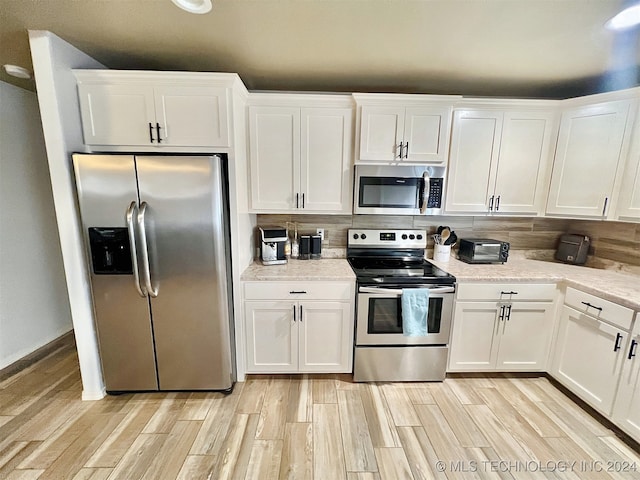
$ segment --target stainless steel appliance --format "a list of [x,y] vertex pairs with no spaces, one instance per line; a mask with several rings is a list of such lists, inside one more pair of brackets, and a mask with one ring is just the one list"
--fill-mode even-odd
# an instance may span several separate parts
[[151,156],[74,154],[73,161],[83,227],[91,265],[90,274],[103,374],[107,392],[165,390],[230,390],[235,380],[230,279],[230,247],[228,227],[226,160],[218,156]]
[[458,254],[458,259],[467,263],[476,264],[501,263],[505,263],[508,259],[510,244],[499,240],[474,238],[460,239]]
[[[350,229],[347,252],[348,260],[356,275],[357,281],[356,322],[356,342],[354,358],[354,381],[439,381],[445,378],[456,278],[425,260],[424,253],[427,243],[427,232],[422,230],[396,230]],[[401,301],[403,289],[430,288],[427,320],[427,336],[405,336],[403,332]]]
[[570,234],[563,234],[560,238],[557,250],[555,254],[556,259],[569,264],[582,265],[586,262],[590,244],[590,238],[584,235]]
[[382,166],[356,165],[355,171],[354,214],[425,215],[439,215],[443,213],[443,201],[444,197],[446,168],[429,166]]
[[288,238],[287,230],[279,227],[267,228],[260,227],[261,241],[261,260],[264,265],[271,265],[286,264],[285,245]]

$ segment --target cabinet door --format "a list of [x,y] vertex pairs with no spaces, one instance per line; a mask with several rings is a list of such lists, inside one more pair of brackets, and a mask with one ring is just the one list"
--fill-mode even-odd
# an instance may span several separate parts
[[300,162],[300,108],[256,106],[249,109],[250,132],[251,198],[252,209],[259,210],[290,212],[296,212],[296,205],[301,205],[299,196]]
[[630,105],[629,101],[616,101],[585,107],[577,108],[567,111],[562,115],[548,201],[546,209],[547,214],[554,214],[597,217],[605,217],[612,192],[622,146]]
[[387,161],[400,161],[400,144],[403,140],[404,121],[405,107],[389,106],[364,106],[361,109],[360,144],[359,160]]
[[160,126],[161,145],[204,147],[226,147],[230,145],[229,139],[226,88],[210,87],[171,87],[155,87],[155,102],[156,120]]
[[489,212],[489,196],[493,195],[502,126],[502,113],[490,111],[458,111],[454,113],[448,184],[446,196],[446,211],[451,213],[458,212]]
[[302,108],[301,113],[301,194],[305,197],[300,199],[304,212],[316,212],[351,213],[352,171],[351,162],[352,108]]
[[[623,364],[628,334],[624,331],[592,317],[578,312],[569,307],[563,305],[552,372],[555,378],[590,405],[605,415],[610,416],[617,386]],[[620,348],[615,352],[616,341]]]
[[247,373],[256,373],[297,372],[298,362],[297,316],[295,319],[297,304],[289,302],[245,302],[245,329],[246,335]]
[[496,366],[496,370],[507,371],[545,371],[546,368],[553,322],[553,303],[513,302],[509,313],[501,323],[499,329],[501,333],[499,349]]
[[325,373],[334,372],[351,372],[351,362],[353,351],[353,317],[351,303],[345,302],[300,302],[299,339],[299,371],[304,372],[321,372]]
[[640,221],[640,108],[638,108],[635,121],[635,125],[632,131],[633,133],[632,143],[622,182],[619,200],[616,213],[616,217],[622,219],[627,219],[635,221]]
[[501,323],[498,319],[498,304],[494,302],[457,302],[455,309],[451,342],[450,346],[449,363],[448,371],[452,372],[459,371],[484,371],[493,369],[497,359],[499,329],[501,328]]
[[152,87],[130,85],[88,84],[80,84],[78,87],[85,145],[142,145],[146,146],[157,145],[155,128],[150,132],[150,125],[155,126],[155,115],[153,91]]
[[635,327],[631,341],[625,352],[623,370],[613,413],[614,422],[637,441],[640,441],[640,314],[636,315]]
[[404,152],[404,161],[424,163],[443,163],[447,161],[451,116],[451,107],[409,107],[405,109],[404,136],[405,147],[409,150]]
[[505,112],[503,124],[495,188],[494,212],[536,214],[544,210],[544,203],[548,189],[548,167],[552,158],[552,141],[556,128],[555,114],[551,112]]

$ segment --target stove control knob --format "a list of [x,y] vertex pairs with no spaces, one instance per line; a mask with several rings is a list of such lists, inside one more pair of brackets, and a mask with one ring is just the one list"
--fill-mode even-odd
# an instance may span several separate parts
[[419,240],[422,240],[423,236],[420,234],[418,234],[416,238]]
[[353,239],[357,240],[359,237],[359,235],[357,234],[353,234]]
[[410,240],[414,240],[415,239],[415,235],[414,234],[410,234],[409,237]]
[[400,237],[404,240],[406,240],[408,238],[407,234],[402,234],[402,237]]
[[367,235],[363,233],[362,235],[361,233],[361,239],[363,239],[363,240],[367,238],[366,236]]

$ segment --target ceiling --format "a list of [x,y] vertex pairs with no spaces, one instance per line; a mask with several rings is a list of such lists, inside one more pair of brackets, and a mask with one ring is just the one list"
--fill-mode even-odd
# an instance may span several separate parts
[[[0,64],[16,64],[31,69],[27,29],[49,30],[110,68],[237,72],[250,90],[338,91],[421,93],[561,98],[640,85],[640,27],[620,34],[605,30],[602,25],[630,0],[213,0],[213,11],[204,15],[192,15],[175,7],[170,0],[0,0]],[[34,82],[11,78],[2,70],[0,80],[33,90]]]

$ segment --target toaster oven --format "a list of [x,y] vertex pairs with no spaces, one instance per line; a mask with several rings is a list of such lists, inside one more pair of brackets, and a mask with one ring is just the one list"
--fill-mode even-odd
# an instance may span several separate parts
[[458,258],[462,261],[473,264],[494,263],[505,263],[508,258],[510,244],[499,240],[487,239],[472,238],[468,239],[461,239],[458,254]]

